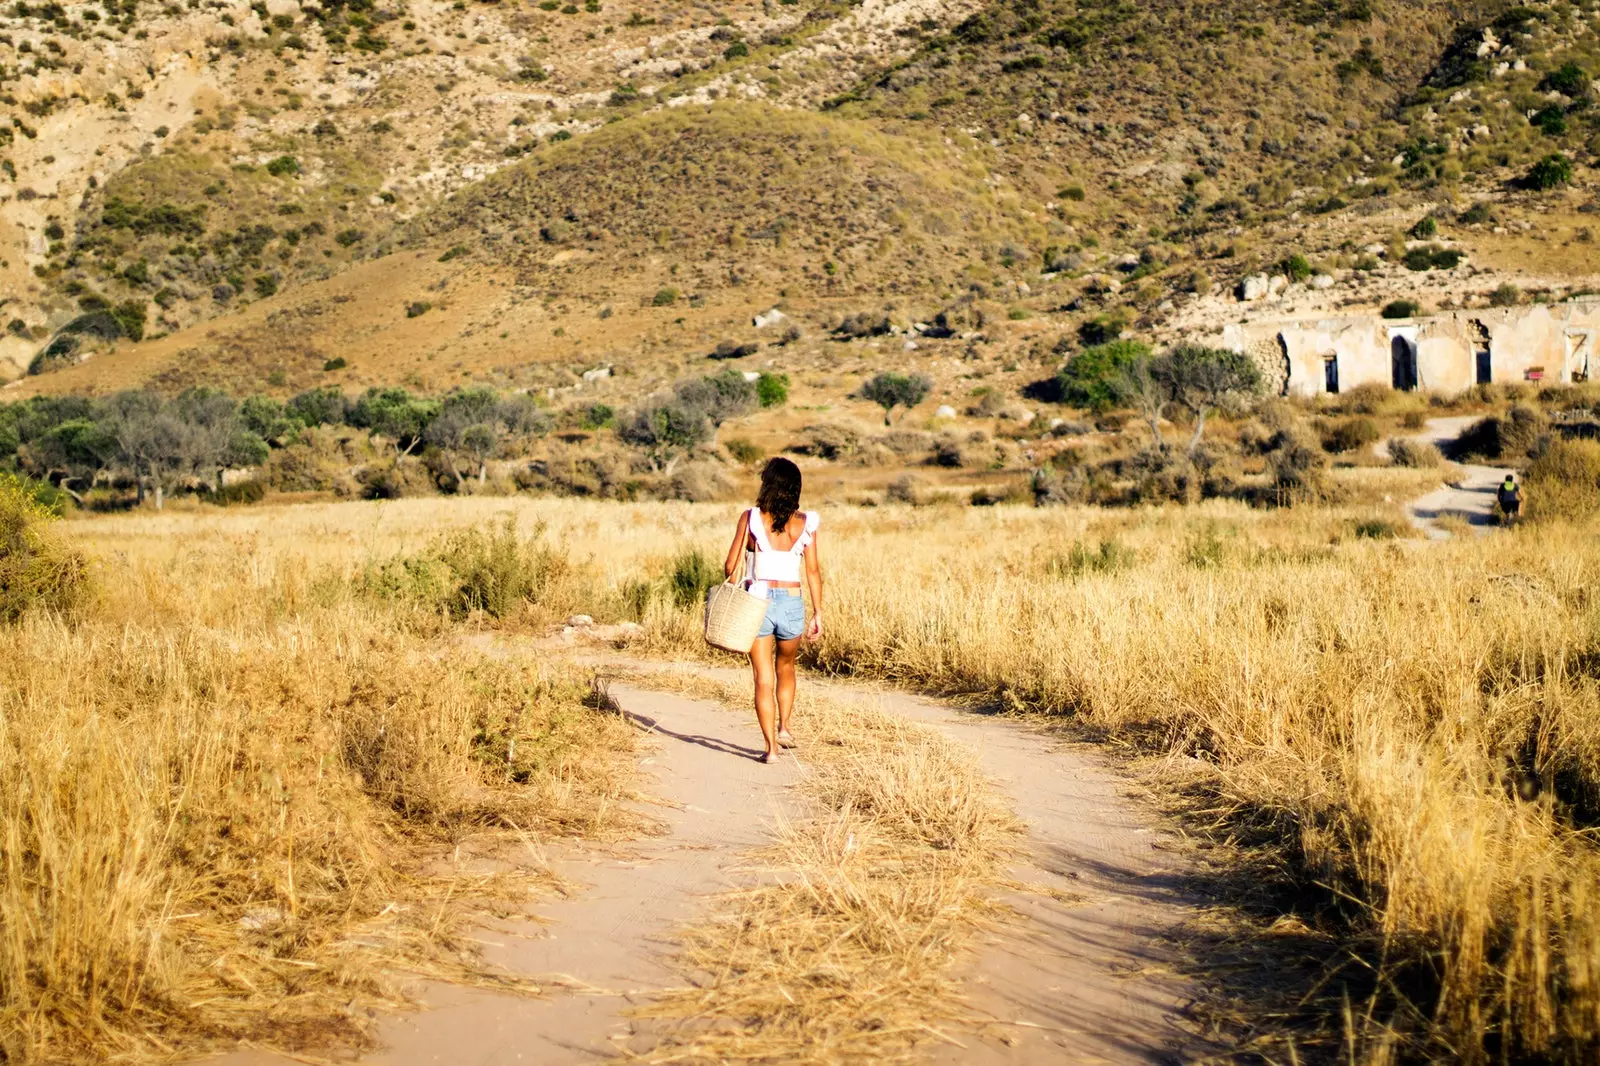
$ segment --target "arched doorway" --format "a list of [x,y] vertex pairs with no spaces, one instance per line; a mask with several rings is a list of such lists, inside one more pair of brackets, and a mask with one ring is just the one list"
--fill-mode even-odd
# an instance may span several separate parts
[[1415,344],[1406,337],[1396,335],[1391,342],[1392,385],[1398,391],[1414,391],[1418,385],[1418,371],[1417,350]]
[[1324,379],[1324,391],[1329,394],[1336,394],[1340,392],[1339,378],[1338,357],[1336,352],[1329,352],[1323,355]]

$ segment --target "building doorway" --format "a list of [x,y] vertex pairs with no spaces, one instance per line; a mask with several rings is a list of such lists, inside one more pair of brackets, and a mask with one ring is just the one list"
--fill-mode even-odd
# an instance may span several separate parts
[[1418,386],[1418,366],[1417,349],[1414,343],[1404,336],[1395,336],[1391,343],[1392,385],[1397,391],[1414,391]]
[[1489,327],[1481,320],[1473,320],[1470,325],[1474,340],[1475,366],[1475,383],[1480,385],[1492,383],[1492,350]]
[[1338,359],[1336,353],[1331,353],[1323,356],[1324,368],[1324,384],[1325,392],[1329,394],[1338,394],[1340,390],[1339,385]]

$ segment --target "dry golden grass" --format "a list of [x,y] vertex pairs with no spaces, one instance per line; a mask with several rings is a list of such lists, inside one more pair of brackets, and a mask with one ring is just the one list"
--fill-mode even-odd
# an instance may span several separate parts
[[[806,777],[800,789],[811,803],[805,819],[781,826],[773,843],[751,858],[759,883],[724,898],[709,920],[684,933],[682,962],[699,977],[695,985],[660,997],[643,1013],[676,1022],[646,1062],[866,1063],[907,1061],[915,1048],[932,1040],[956,1040],[943,1029],[964,1020],[950,968],[986,911],[1017,824],[986,783],[971,752],[936,731],[885,712],[806,694]],[[744,705],[748,694],[733,686],[710,686],[729,703]]]
[[[1600,735],[1591,608],[1600,555],[1587,531],[1558,524],[1437,544],[1357,537],[1372,507],[1264,512],[1217,501],[1194,507],[1127,511],[929,508],[828,509],[822,544],[829,575],[828,636],[812,655],[814,665],[953,692],[980,693],[1023,711],[1065,717],[1085,730],[1194,760],[1221,822],[1275,840],[1321,919],[1385,971],[1377,996],[1352,1008],[1359,1040],[1394,1029],[1401,1046],[1471,1062],[1500,1047],[1507,1054],[1584,1062],[1600,1032],[1600,933],[1591,905],[1600,869],[1589,835],[1600,807]],[[539,519],[572,557],[570,588],[602,616],[631,610],[627,589],[662,574],[686,545],[716,556],[725,546],[735,508],[517,500],[411,501],[109,518],[69,527],[99,552],[139,559],[147,572],[181,568],[185,537],[214,545],[255,582],[257,568],[358,570],[366,560],[419,549],[443,528],[484,523],[509,510],[528,528]],[[694,610],[655,596],[643,606],[652,646],[675,655],[703,655]],[[238,604],[238,598],[197,583],[196,599]],[[151,581],[151,598],[172,597],[172,581]]]
[[[119,552],[87,539],[101,562],[99,599],[74,623],[34,611],[0,633],[0,1056],[10,1061],[134,1060],[244,1041],[287,1049],[365,1042],[369,1006],[394,1002],[393,976],[406,969],[533,990],[528,983],[483,971],[462,933],[474,914],[519,906],[548,874],[514,844],[555,835],[615,836],[640,827],[626,806],[633,734],[625,725],[584,705],[587,686],[573,671],[443,654],[413,613],[359,596],[304,561],[277,556],[235,539],[190,536],[151,552]],[[499,874],[438,858],[502,856]]]

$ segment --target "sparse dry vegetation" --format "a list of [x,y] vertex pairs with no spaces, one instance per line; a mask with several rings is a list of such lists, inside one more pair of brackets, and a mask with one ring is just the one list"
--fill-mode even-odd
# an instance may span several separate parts
[[[586,705],[587,681],[579,672],[536,662],[506,664],[455,651],[445,658],[432,640],[446,616],[361,592],[351,567],[324,569],[320,558],[254,536],[174,542],[136,538],[130,554],[108,555],[97,537],[89,550],[102,560],[103,587],[81,618],[63,616],[61,597],[44,597],[0,634],[0,909],[7,915],[0,939],[0,1055],[17,1062],[99,1059],[149,1060],[244,1040],[286,1050],[367,1043],[368,1008],[398,1002],[398,976],[407,970],[535,992],[526,978],[485,972],[463,934],[474,914],[518,905],[549,875],[521,843],[557,835],[614,837],[643,827],[629,808],[632,733],[623,723]],[[466,531],[446,543],[483,573],[505,572],[492,546],[465,544]],[[474,855],[509,859],[500,875],[469,871]],[[483,601],[457,594],[473,607],[496,607],[487,579]],[[0,544],[8,596],[12,545]]]

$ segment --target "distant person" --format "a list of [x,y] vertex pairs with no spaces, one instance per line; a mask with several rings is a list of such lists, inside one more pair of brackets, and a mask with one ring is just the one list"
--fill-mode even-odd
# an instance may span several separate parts
[[1502,512],[1508,521],[1516,520],[1520,512],[1521,502],[1521,491],[1514,479],[1514,475],[1508,473],[1504,481],[1497,490],[1497,500]]
[[[798,466],[782,457],[770,459],[763,468],[756,506],[740,515],[724,568],[729,578],[736,572],[740,552],[748,552],[744,586],[769,600],[767,612],[750,655],[753,670],[755,710],[766,746],[761,762],[774,762],[781,747],[795,747],[789,729],[796,693],[796,660],[802,637],[813,641],[822,635],[822,575],[817,540],[819,514],[799,511],[802,477]],[[812,618],[807,627],[802,582],[811,596]]]

